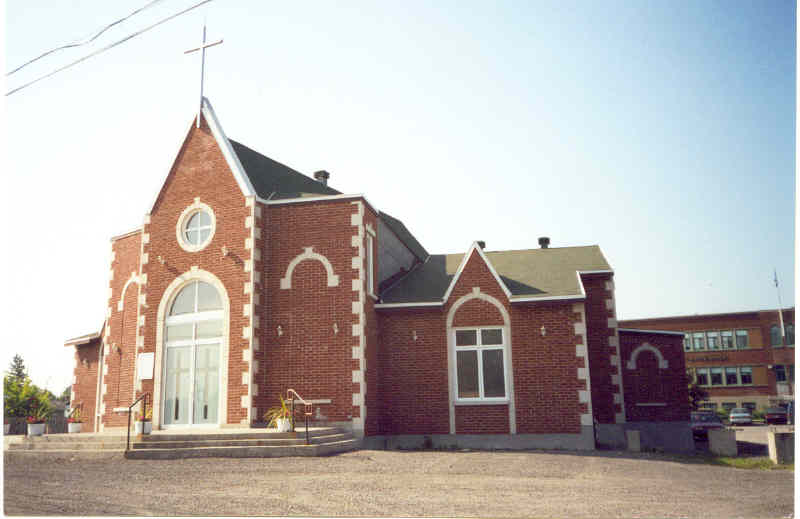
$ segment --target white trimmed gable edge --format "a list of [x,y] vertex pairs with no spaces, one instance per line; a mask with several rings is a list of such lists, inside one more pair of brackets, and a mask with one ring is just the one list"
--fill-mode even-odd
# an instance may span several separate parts
[[[232,173],[244,196],[255,196],[255,191],[228,139],[224,132],[208,99],[203,97],[201,111]],[[152,214],[156,207],[157,202],[181,151],[189,133],[196,124],[196,115],[191,121],[187,130],[181,134],[180,139],[175,147],[175,154],[169,165],[165,176],[158,189],[147,214]]]
[[473,251],[477,251],[480,257],[488,268],[498,284],[506,295],[507,299],[511,300],[511,292],[499,276],[495,269],[484,253],[477,241],[474,241],[465,254],[448,288],[443,297],[443,303],[447,302],[467,263],[472,255]]

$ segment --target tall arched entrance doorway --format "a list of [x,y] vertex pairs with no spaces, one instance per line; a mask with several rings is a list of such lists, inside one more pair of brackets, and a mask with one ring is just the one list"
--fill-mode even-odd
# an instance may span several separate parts
[[161,422],[163,427],[202,425],[218,425],[220,416],[221,360],[221,346],[223,334],[225,315],[220,295],[215,287],[203,281],[192,281],[182,288],[172,302],[165,320],[164,339],[162,410]]

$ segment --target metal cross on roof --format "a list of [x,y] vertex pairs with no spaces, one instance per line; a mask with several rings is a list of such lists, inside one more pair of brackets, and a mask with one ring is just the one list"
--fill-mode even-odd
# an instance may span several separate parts
[[200,99],[196,127],[199,128],[201,116],[203,99],[204,70],[205,56],[206,47],[207,48],[223,43],[222,39],[216,42],[206,44],[206,27],[204,23],[202,43],[200,47],[195,48],[185,51],[184,54],[188,54],[197,51],[201,51],[201,70],[200,93]]

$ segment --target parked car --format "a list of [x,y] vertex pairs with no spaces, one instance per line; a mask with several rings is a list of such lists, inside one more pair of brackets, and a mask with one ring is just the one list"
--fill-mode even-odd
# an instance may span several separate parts
[[690,424],[694,438],[697,439],[706,439],[708,436],[708,431],[712,429],[724,429],[725,426],[715,412],[708,412],[698,411],[691,413],[691,419]]
[[730,411],[729,417],[730,425],[752,425],[752,416],[748,408],[735,408]]
[[786,424],[788,414],[785,408],[781,407],[770,407],[765,410],[765,421],[767,425],[774,424]]

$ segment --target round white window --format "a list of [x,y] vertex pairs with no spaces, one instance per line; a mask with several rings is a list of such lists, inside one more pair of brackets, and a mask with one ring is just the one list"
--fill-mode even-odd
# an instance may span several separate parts
[[209,206],[196,199],[194,203],[185,209],[178,221],[176,232],[179,244],[185,251],[194,252],[204,249],[211,240],[215,231],[215,217],[213,212]]

